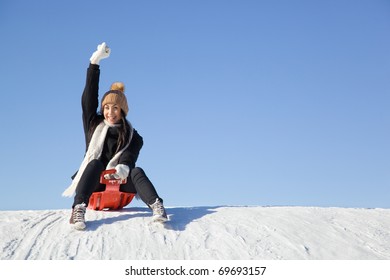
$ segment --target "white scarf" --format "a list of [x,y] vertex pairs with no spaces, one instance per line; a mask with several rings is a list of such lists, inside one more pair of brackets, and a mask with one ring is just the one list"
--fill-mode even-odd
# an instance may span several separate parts
[[[105,139],[107,134],[108,128],[116,125],[110,124],[105,120],[99,124],[96,128],[91,139],[89,146],[84,158],[78,171],[70,186],[62,193],[62,196],[70,197],[74,194],[80,179],[86,167],[91,161],[95,159],[99,159],[102,153],[103,148]],[[133,134],[133,129],[130,123],[130,135],[129,140],[125,147],[115,154],[113,158],[109,162],[106,169],[110,169],[115,168],[119,161],[119,159],[124,150],[128,147],[131,141]]]

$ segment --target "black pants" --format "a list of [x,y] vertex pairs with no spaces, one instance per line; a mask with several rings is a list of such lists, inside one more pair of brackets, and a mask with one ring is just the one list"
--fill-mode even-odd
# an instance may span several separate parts
[[[101,161],[97,160],[93,160],[87,165],[76,189],[76,194],[74,200],[73,207],[78,204],[84,203],[88,206],[89,199],[93,192],[102,191],[105,189],[105,185],[100,184],[100,176],[105,167]],[[127,183],[120,186],[120,191],[124,192],[137,193],[141,200],[148,205],[153,204],[157,198],[161,199],[158,195],[155,188],[149,179],[146,175],[142,168],[136,167],[130,170],[130,173],[128,178]]]

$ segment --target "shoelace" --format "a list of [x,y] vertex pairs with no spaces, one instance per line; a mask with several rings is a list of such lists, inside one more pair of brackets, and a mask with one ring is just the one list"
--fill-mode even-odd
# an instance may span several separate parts
[[158,202],[156,203],[152,206],[153,208],[153,210],[154,214],[163,215],[164,213],[164,208],[162,204],[163,203]]
[[85,207],[77,207],[77,208],[75,207],[73,214],[73,218],[74,222],[84,222],[84,216],[86,211]]

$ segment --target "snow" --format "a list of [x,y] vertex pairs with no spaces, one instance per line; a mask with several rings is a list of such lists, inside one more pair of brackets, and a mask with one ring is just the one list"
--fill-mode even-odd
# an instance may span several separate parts
[[86,231],[76,231],[69,226],[70,209],[58,210],[0,211],[0,232],[1,260],[211,260],[254,260],[258,259],[269,260],[390,260],[390,209],[370,209],[303,207],[220,206],[219,206],[199,207],[167,207],[170,220],[167,224],[152,223],[150,209],[141,207],[131,207],[116,211],[96,211],[88,210],[86,215],[87,227]]

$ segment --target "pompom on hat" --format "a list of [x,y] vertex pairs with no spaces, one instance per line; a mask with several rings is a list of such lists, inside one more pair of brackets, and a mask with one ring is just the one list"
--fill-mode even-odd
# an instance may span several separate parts
[[111,86],[110,90],[105,93],[102,98],[101,109],[102,114],[104,110],[104,106],[111,103],[113,104],[117,104],[126,116],[128,113],[129,109],[127,99],[124,93],[125,88],[123,83],[121,82],[114,82]]

